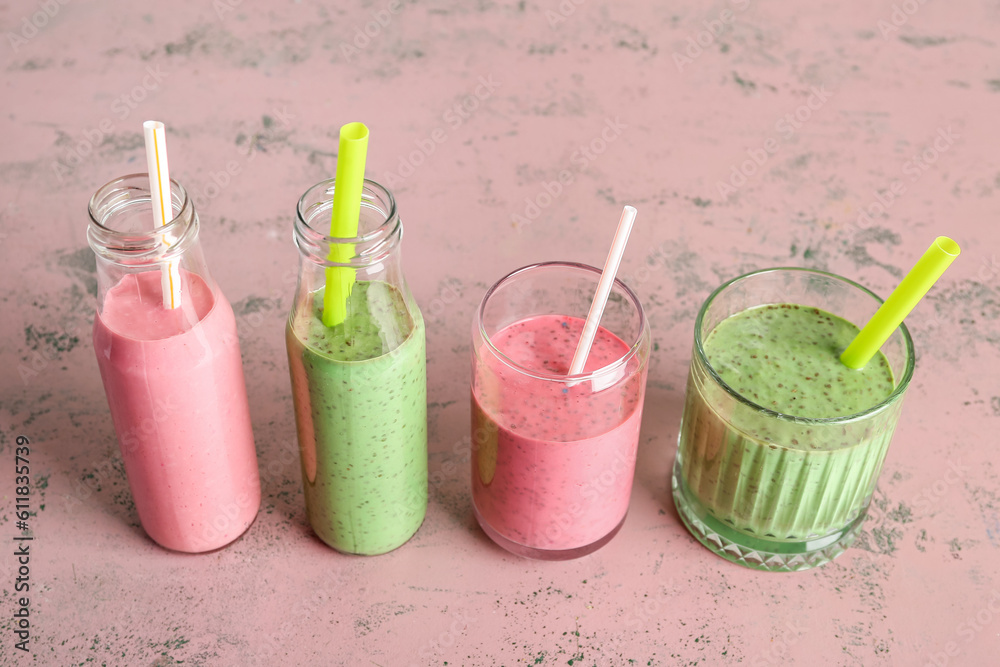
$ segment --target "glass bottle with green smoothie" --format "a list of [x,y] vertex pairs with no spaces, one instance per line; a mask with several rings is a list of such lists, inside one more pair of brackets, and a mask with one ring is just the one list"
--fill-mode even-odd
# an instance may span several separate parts
[[[385,553],[405,543],[422,524],[427,504],[426,366],[424,321],[401,271],[402,226],[392,194],[374,181],[364,180],[357,238],[335,238],[328,235],[335,187],[332,179],[310,187],[298,202],[293,238],[300,252],[299,280],[286,331],[287,346],[308,520],[319,538],[340,552],[368,555]],[[324,297],[330,266],[351,271],[352,279],[345,289],[342,320],[332,326],[323,323]]]

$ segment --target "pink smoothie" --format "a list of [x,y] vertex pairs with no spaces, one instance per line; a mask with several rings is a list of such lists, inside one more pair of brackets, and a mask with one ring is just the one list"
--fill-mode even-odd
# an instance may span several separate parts
[[166,548],[187,552],[203,552],[224,546],[242,534],[254,520],[260,504],[260,485],[234,314],[226,298],[214,294],[202,278],[182,270],[182,308],[171,310],[163,308],[159,272],[151,271],[125,277],[106,293],[103,310],[95,319],[93,336],[95,349],[127,475],[142,526],[153,540]]
[[[590,381],[570,386],[560,381],[527,377],[485,350],[479,350],[473,383],[473,499],[480,521],[507,540],[533,549],[560,551],[588,546],[612,534],[623,520],[629,505],[645,386],[645,368],[636,373],[639,360],[634,356],[625,368],[626,379],[596,391]],[[540,373],[559,375],[567,373],[583,324],[582,319],[559,316],[538,316],[515,322],[490,337],[495,347],[518,366]],[[602,326],[598,332],[584,372],[598,370],[626,356],[629,346]]]

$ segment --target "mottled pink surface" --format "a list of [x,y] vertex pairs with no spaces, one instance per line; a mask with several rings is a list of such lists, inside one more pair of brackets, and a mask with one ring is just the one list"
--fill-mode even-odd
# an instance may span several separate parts
[[[189,2],[31,2],[1,4],[0,235],[3,273],[0,411],[0,582],[4,589],[1,664],[621,665],[740,664],[987,665],[1000,654],[1000,256],[998,138],[1000,9],[986,2],[656,3],[597,0],[463,3],[445,0],[318,8],[311,3]],[[679,523],[668,489],[696,308],[719,282],[751,269],[777,265],[818,267],[851,277],[886,295],[935,234],[958,239],[965,252],[909,320],[920,359],[863,537],[837,562],[803,574],[767,575],[726,563],[697,544]],[[90,342],[95,266],[85,239],[87,199],[106,180],[144,168],[140,122],[151,117],[167,122],[172,174],[195,194],[209,262],[238,315],[263,485],[262,513],[242,540],[214,554],[186,557],[159,549],[138,528]],[[647,305],[655,341],[631,512],[620,534],[607,547],[579,561],[540,564],[507,555],[485,537],[472,518],[467,467],[469,324],[486,286],[514,267],[559,258],[600,265],[625,202],[640,210],[622,272]],[[372,128],[368,173],[396,192],[405,225],[405,269],[428,323],[431,504],[422,530],[399,551],[373,559],[338,555],[312,536],[305,519],[282,333],[296,264],[290,226],[296,200],[307,187],[332,174],[338,125],[356,119]],[[32,441],[31,653],[14,650],[14,441],[22,433]],[[762,163],[738,188],[722,194],[718,185],[755,154]]]

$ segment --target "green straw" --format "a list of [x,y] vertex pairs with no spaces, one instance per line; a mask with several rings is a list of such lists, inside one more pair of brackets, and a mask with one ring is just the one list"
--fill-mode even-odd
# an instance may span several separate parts
[[[363,123],[354,122],[342,126],[340,132],[338,157],[337,161],[330,236],[336,239],[357,238],[364,178],[369,130]],[[322,321],[328,328],[344,322],[347,313],[346,303],[355,281],[355,268],[334,265],[325,269],[325,285]],[[354,254],[354,244],[332,242],[328,261],[344,264],[349,262]]]
[[961,252],[957,243],[948,237],[939,236],[932,244],[841,355],[840,360],[844,365],[856,370],[864,367],[947,268]]

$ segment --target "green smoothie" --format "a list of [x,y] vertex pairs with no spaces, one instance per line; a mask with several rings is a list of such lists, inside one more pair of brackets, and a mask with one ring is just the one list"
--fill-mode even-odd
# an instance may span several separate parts
[[839,356],[859,332],[858,327],[826,311],[789,304],[779,304],[752,308],[725,319],[706,338],[704,348],[710,363],[724,382],[741,395],[766,409],[792,416],[817,419],[840,417],[858,413],[876,405],[890,395],[894,387],[892,374],[887,359],[880,352],[862,370],[853,370],[840,363]]
[[732,529],[752,539],[732,537],[734,542],[780,553],[782,544],[816,543],[848,533],[871,496],[890,440],[901,402],[886,407],[886,418],[873,420],[843,420],[879,405],[894,391],[894,379],[887,359],[879,352],[861,372],[842,366],[838,356],[859,331],[855,325],[821,309],[789,304],[753,307],[724,319],[708,334],[703,346],[710,364],[725,384],[753,405],[732,400],[711,376],[692,363],[678,453],[683,496],[710,529],[723,535]]
[[297,313],[289,323],[286,334],[308,518],[316,534],[325,542],[341,552],[369,555],[385,553],[405,543],[422,524],[427,504],[427,451],[425,332],[423,320],[415,306],[411,315],[399,290],[383,282],[357,280],[347,303],[347,317],[343,323],[328,329],[321,321],[322,289],[313,294],[311,312]]

